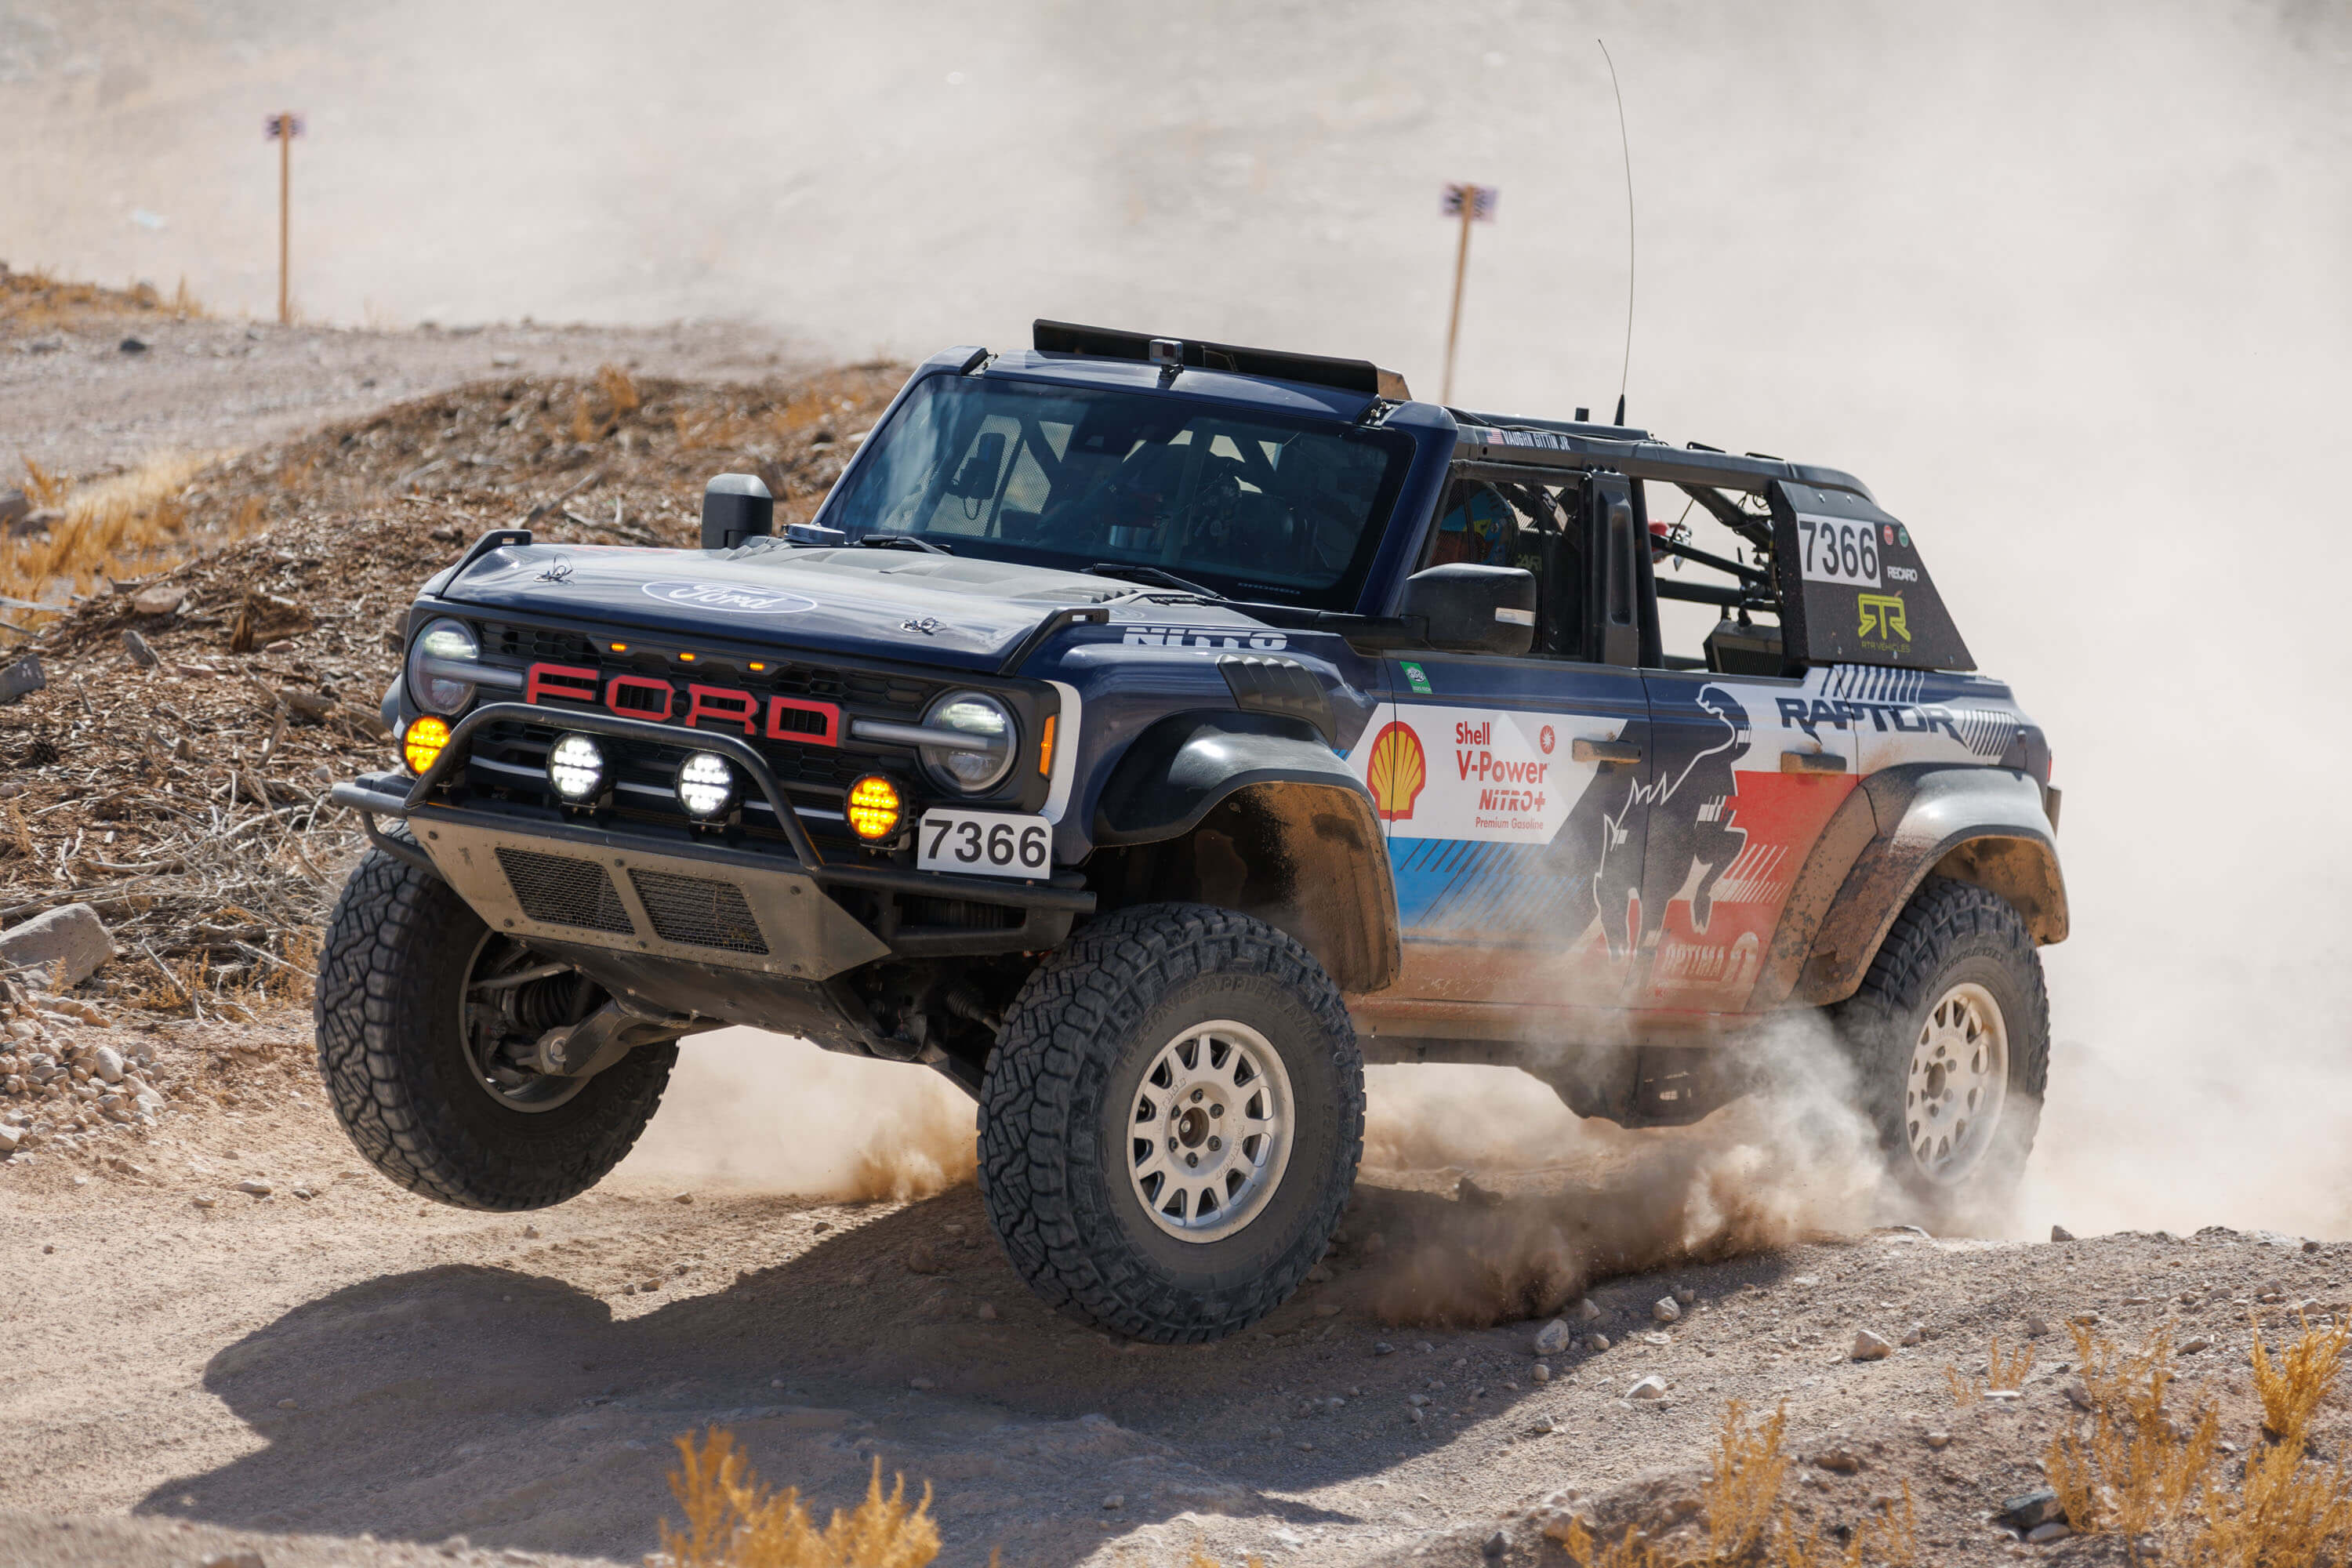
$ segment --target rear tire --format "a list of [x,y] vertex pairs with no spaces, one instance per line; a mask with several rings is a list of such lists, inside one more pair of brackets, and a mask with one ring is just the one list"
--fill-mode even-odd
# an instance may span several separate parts
[[505,1097],[486,1084],[469,1053],[465,1012],[467,983],[497,938],[446,881],[375,848],[356,868],[339,900],[322,946],[314,1011],[320,1065],[329,1100],[355,1147],[380,1171],[408,1190],[453,1206],[505,1212],[562,1203],[595,1184],[631,1148],[657,1105],[677,1053],[675,1045],[639,1047],[604,1071],[584,1080],[545,1079]]
[[1285,1301],[1325,1253],[1350,1193],[1363,1142],[1364,1089],[1361,1056],[1338,987],[1298,942],[1260,921],[1203,905],[1160,904],[1120,910],[1093,924],[1034,973],[1010,1014],[982,1087],[979,1177],[985,1210],[1014,1268],[1038,1294],[1073,1319],[1161,1344],[1213,1341],[1250,1325]]
[[1891,1174],[1932,1220],[1958,1224],[1996,1211],[2014,1195],[2035,1137],[2048,1071],[2048,1001],[2037,949],[2021,916],[2005,899],[1976,885],[1931,876],[1893,924],[1857,994],[1832,1014],[1856,1069],[1859,1104],[1876,1127]]

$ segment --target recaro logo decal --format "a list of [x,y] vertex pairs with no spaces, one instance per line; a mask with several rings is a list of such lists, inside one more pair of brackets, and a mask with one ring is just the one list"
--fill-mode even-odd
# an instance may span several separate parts
[[815,601],[797,595],[774,592],[729,584],[668,580],[642,584],[642,592],[662,602],[727,614],[779,615],[803,613],[817,606]]

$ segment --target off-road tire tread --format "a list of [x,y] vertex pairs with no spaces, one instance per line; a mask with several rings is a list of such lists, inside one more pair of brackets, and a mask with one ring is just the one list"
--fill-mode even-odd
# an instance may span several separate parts
[[1863,1107],[1876,1126],[1890,1159],[1908,1154],[1901,1142],[1905,1079],[1912,1041],[1899,1036],[1899,1021],[1908,1019],[1927,1001],[1930,985],[1958,949],[1990,950],[2015,971],[2027,997],[2024,1017],[2005,1018],[2011,1060],[2010,1097],[2003,1118],[2014,1118],[2014,1178],[2032,1145],[2049,1068],[2049,999],[2036,945],[2021,915],[2006,899],[1980,886],[1933,875],[1926,879],[1893,923],[1855,994],[1833,1011],[1840,1033],[1857,1062]]
[[[1069,1318],[1129,1337],[1160,1343],[1202,1342],[1223,1338],[1263,1318],[1296,1290],[1321,1256],[1350,1195],[1363,1142],[1362,1058],[1340,992],[1318,962],[1296,939],[1256,919],[1208,905],[1155,904],[1119,910],[1091,924],[1031,975],[1009,1013],[982,1088],[979,1150],[982,1193],[992,1225],[1015,1269],[1037,1294]],[[1286,986],[1321,1025],[1342,1083],[1358,1086],[1344,1106],[1332,1169],[1319,1173],[1292,1165],[1284,1181],[1322,1181],[1317,1212],[1276,1266],[1205,1297],[1165,1289],[1112,1249],[1087,1247],[1070,1176],[1073,1164],[1093,1166],[1100,1157],[1091,1132],[1071,1135],[1069,1108],[1084,1085],[1097,1091],[1114,1065],[1109,1046],[1176,985],[1208,972],[1260,973]]]
[[626,1154],[656,1108],[677,1055],[674,1045],[638,1048],[596,1078],[564,1110],[588,1102],[589,1109],[557,1143],[540,1138],[520,1148],[486,1142],[462,1126],[423,1068],[431,1037],[421,1023],[433,999],[421,994],[421,935],[455,920],[477,919],[446,882],[379,849],[371,849],[351,875],[333,911],[321,949],[313,1009],[319,1063],[329,1100],[352,1144],[376,1169],[413,1193],[452,1206],[503,1212],[547,1207],[593,1187]]

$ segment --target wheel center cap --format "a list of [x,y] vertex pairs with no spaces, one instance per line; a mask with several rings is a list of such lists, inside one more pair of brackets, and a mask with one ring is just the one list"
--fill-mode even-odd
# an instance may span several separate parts
[[1193,1106],[1184,1110],[1177,1120],[1176,1128],[1178,1140],[1184,1148],[1196,1149],[1205,1142],[1209,1135],[1211,1119],[1207,1111],[1200,1106]]
[[1947,1067],[1939,1062],[1929,1068],[1927,1077],[1926,1092],[1930,1098],[1939,1100],[1946,1094],[1948,1085],[1948,1075]]

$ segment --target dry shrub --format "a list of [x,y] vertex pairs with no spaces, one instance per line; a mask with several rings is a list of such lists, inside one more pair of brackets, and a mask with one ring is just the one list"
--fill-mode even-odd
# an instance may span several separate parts
[[596,385],[609,404],[614,417],[635,412],[641,405],[641,396],[634,381],[625,369],[616,364],[608,363],[599,367],[595,376]]
[[2071,1524],[2080,1532],[2120,1534],[2132,1542],[2135,1557],[2149,1545],[2203,1568],[2297,1568],[2342,1560],[2352,1544],[2352,1486],[2341,1463],[2329,1468],[2308,1459],[2310,1420],[2337,1376],[2352,1331],[2342,1325],[2315,1330],[2306,1322],[2296,1343],[2274,1361],[2256,1329],[2252,1361],[2268,1436],[2233,1479],[2221,1462],[2218,1415],[2210,1395],[2180,1422],[2165,1407],[2171,1380],[2169,1334],[2161,1331],[2139,1352],[2126,1353],[2084,1329],[2074,1331],[2091,1410],[2053,1442],[2044,1465]]
[[2212,1469],[2219,1438],[2218,1416],[2209,1397],[2192,1415],[2184,1432],[2164,1408],[2172,1379],[2170,1331],[2160,1328],[2139,1352],[2127,1352],[2077,1324],[2072,1330],[2081,1361],[2081,1379],[2090,1405],[2087,1433],[2078,1419],[2053,1439],[2045,1457],[2045,1471],[2072,1526],[2079,1531],[2111,1531],[2136,1538],[2188,1510]]
[[569,433],[575,443],[585,445],[593,443],[600,436],[600,428],[589,399],[583,395],[575,399],[570,420]]
[[[1790,1463],[1782,1447],[1786,1423],[1785,1405],[1759,1422],[1735,1399],[1724,1410],[1709,1479],[1700,1490],[1708,1539],[1704,1552],[1686,1555],[1646,1535],[1637,1525],[1605,1542],[1595,1536],[1580,1517],[1570,1519],[1561,1545],[1579,1568],[1863,1568],[1867,1563],[1910,1568],[1917,1557],[1916,1510],[1906,1481],[1903,1487],[1899,1511],[1891,1500],[1862,1517],[1843,1545],[1823,1542],[1818,1524],[1801,1532],[1779,1497]],[[1778,1534],[1770,1533],[1777,1512]]]
[[2310,1419],[2337,1375],[2348,1343],[2352,1343],[2352,1325],[2337,1324],[2323,1330],[2312,1330],[2306,1321],[2304,1333],[2280,1362],[2272,1360],[2256,1328],[2252,1358],[2255,1385],[2264,1410],[2264,1431],[2276,1439],[2298,1438],[2306,1435]]
[[731,1433],[713,1426],[699,1445],[690,1433],[676,1439],[682,1463],[670,1476],[670,1486],[687,1517],[684,1531],[675,1531],[665,1519],[658,1527],[663,1552],[676,1568],[922,1568],[937,1556],[940,1544],[936,1524],[929,1515],[930,1490],[911,1509],[905,1505],[903,1476],[885,1497],[877,1458],[865,1500],[846,1515],[838,1510],[820,1531],[793,1488],[776,1492],[760,1481],[737,1447]]
[[1822,1540],[1818,1523],[1801,1536],[1784,1512],[1775,1558],[1780,1568],[1857,1568],[1873,1562],[1896,1568],[1909,1568],[1918,1558],[1916,1511],[1907,1481],[1903,1483],[1899,1515],[1892,1502],[1883,1502],[1874,1514],[1865,1514],[1854,1526],[1843,1548]]
[[1751,1423],[1742,1404],[1735,1399],[1727,1404],[1719,1427],[1717,1454],[1702,1497],[1707,1518],[1711,1556],[1717,1563],[1730,1562],[1745,1557],[1761,1542],[1769,1526],[1790,1461],[1781,1448],[1786,1422],[1785,1404],[1768,1421]]
[[1955,1367],[1947,1365],[1944,1374],[1957,1406],[1966,1407],[1982,1403],[1989,1392],[2015,1392],[2021,1389],[2036,1356],[2035,1347],[2029,1343],[2021,1348],[2013,1358],[2005,1360],[1998,1336],[1990,1343],[1985,1378],[1981,1383],[1961,1375]]
[[[178,560],[185,546],[189,513],[179,497],[207,459],[186,454],[164,454],[148,459],[133,470],[84,487],[62,498],[64,518],[52,527],[46,541],[31,536],[0,542],[0,595],[38,601],[45,590],[60,584],[75,592],[86,592],[100,576],[132,577]],[[44,495],[54,499],[60,482],[26,459],[28,476]]]
[[33,505],[39,508],[52,508],[61,504],[69,489],[69,483],[65,476],[48,471],[28,456],[21,458],[27,476],[26,492]]
[[125,317],[170,313],[182,318],[200,318],[206,313],[189,292],[184,277],[168,304],[151,285],[136,283],[121,291],[94,284],[62,280],[44,268],[16,272],[0,268],[0,324],[16,331],[34,331],[54,327],[79,328]]

